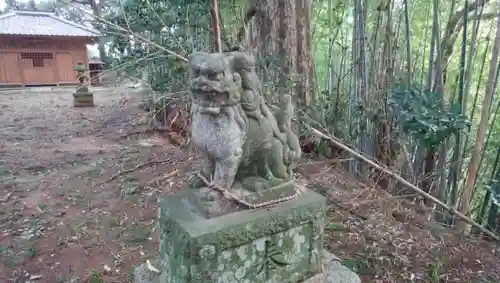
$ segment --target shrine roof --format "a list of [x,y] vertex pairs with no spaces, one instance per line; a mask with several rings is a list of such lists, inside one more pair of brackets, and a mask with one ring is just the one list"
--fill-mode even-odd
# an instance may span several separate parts
[[58,16],[54,13],[34,11],[14,11],[0,16],[0,35],[15,35],[38,36],[61,36],[84,37],[97,37],[101,35],[99,31],[87,27],[64,19]]

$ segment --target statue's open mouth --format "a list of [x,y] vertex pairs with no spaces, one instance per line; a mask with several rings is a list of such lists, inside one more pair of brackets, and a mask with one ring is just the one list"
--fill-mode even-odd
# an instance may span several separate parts
[[221,108],[219,107],[211,107],[201,106],[199,109],[199,111],[201,114],[216,115],[220,114],[221,110]]
[[[192,97],[194,102],[200,107],[205,108],[211,112],[219,112],[222,106],[223,107],[231,106],[235,104],[230,102],[230,93],[227,91],[218,91],[211,89],[203,88],[205,89],[198,89],[192,88],[191,91],[193,95]],[[219,110],[214,110],[218,108]]]

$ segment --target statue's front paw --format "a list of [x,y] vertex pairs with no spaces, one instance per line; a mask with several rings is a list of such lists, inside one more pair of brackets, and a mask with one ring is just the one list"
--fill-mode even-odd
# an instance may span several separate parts
[[202,179],[197,175],[193,175],[188,181],[188,184],[190,188],[195,189],[200,188],[205,186],[205,185]]
[[220,193],[213,189],[208,187],[202,187],[199,192],[201,200],[206,201],[214,201],[220,197]]
[[254,192],[261,192],[266,190],[270,188],[268,180],[265,179],[260,177],[249,177],[244,180],[243,179],[242,185],[246,190]]

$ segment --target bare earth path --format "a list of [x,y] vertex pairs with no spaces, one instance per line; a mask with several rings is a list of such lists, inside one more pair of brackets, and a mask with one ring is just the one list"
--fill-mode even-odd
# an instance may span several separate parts
[[[96,108],[72,108],[71,103],[71,90],[45,91],[6,92],[0,93],[0,233],[0,282],[25,282],[31,278],[41,277],[35,282],[127,282],[132,266],[155,255],[157,248],[153,222],[156,216],[156,200],[158,195],[168,193],[163,188],[175,189],[178,183],[172,174],[166,178],[157,178],[174,170],[182,170],[188,157],[178,149],[168,145],[161,137],[137,135],[146,121],[138,107],[138,99],[119,90],[95,90]],[[142,168],[107,181],[119,171],[133,168],[140,164],[160,160],[167,162],[147,164]]]
[[[154,223],[157,212],[157,196],[175,192],[196,163],[188,153],[171,145],[159,135],[139,133],[146,128],[147,119],[138,107],[139,99],[127,90],[94,90],[97,108],[77,108],[71,106],[71,90],[0,91],[0,282],[41,282],[45,283],[84,282],[96,283],[107,282],[128,283],[134,266],[157,255],[158,243]],[[313,161],[304,160],[298,167],[299,181],[307,184],[330,199],[326,230],[326,247],[344,259],[344,263],[360,274],[364,282],[388,283],[393,282],[500,282],[500,261],[495,243],[462,238],[451,231],[426,221],[424,211],[388,194],[375,186],[349,181],[334,162],[317,160]]]

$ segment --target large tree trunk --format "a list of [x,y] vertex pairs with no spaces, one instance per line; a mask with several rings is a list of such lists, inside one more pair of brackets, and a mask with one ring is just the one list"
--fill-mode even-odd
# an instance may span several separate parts
[[[102,18],[102,10],[104,6],[105,0],[74,0],[70,1],[72,2],[84,5],[89,5],[92,9],[95,20],[94,28],[98,29],[99,31],[100,27],[100,24],[98,20]],[[101,37],[100,37],[98,41],[98,46],[99,56],[101,61],[105,61],[106,57],[105,44],[105,39]]]
[[[89,0],[90,5],[93,11],[94,16],[99,20],[102,16],[102,9],[105,1],[101,0],[98,2],[95,0]],[[105,61],[106,59],[105,42],[104,38],[99,38],[98,42],[98,46],[99,56],[101,61]]]
[[286,92],[291,93],[297,106],[303,108],[307,107],[314,97],[315,85],[315,75],[311,44],[310,13],[310,0],[256,0],[251,4],[255,10],[254,18],[250,23],[250,30],[246,47],[255,54],[260,68],[266,73],[263,79],[264,83],[272,83],[276,92],[267,97],[273,102]]

